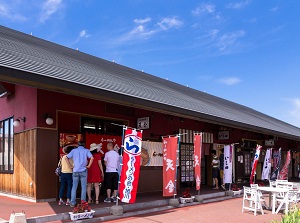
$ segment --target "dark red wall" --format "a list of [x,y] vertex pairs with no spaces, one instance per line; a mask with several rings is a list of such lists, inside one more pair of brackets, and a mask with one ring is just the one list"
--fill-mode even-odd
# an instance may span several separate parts
[[26,117],[26,123],[21,122],[20,126],[14,128],[15,132],[19,132],[26,129],[30,129],[37,126],[37,89],[18,85],[16,85],[12,94],[4,98],[0,98],[0,120],[2,120],[14,116],[15,119],[19,117]]

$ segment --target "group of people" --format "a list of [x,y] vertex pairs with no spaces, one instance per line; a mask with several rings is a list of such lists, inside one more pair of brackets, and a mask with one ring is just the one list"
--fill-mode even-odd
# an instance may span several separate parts
[[212,164],[211,162],[212,168],[213,188],[214,189],[219,189],[219,177],[221,181],[221,185],[222,189],[226,190],[225,183],[223,182],[224,166],[224,148],[223,148],[219,150],[221,153],[219,157],[216,154],[216,150],[212,150],[211,155],[212,153]]
[[[104,164],[106,168],[105,175],[103,169],[101,157],[100,153],[99,153],[95,144],[90,144],[90,149],[86,149],[84,141],[79,141],[77,145],[70,145],[63,148],[64,156],[62,156],[60,161],[61,165],[61,185],[59,193],[59,205],[69,205],[73,208],[76,204],[76,195],[79,182],[81,186],[81,200],[86,201],[86,193],[88,197],[88,203],[94,203],[92,199],[92,187],[94,184],[95,195],[95,204],[99,204],[100,187],[99,186],[101,182],[105,181],[107,197],[103,202],[117,202],[118,182],[119,155],[113,148],[113,142],[107,142],[107,148],[108,152],[105,153],[104,160]],[[63,200],[64,193],[67,186],[67,197],[66,204]]]

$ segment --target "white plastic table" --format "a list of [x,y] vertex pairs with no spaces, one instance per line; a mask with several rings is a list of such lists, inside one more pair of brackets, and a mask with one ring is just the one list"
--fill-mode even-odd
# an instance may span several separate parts
[[[262,192],[269,192],[269,208],[272,206],[272,214],[278,213],[279,210],[276,210],[276,198],[277,194],[282,193],[284,194],[284,198],[282,202],[284,202],[286,203],[285,208],[285,212],[287,215],[288,209],[288,200],[287,198],[289,190],[288,188],[281,188],[271,187],[259,186],[257,189]],[[271,204],[271,200],[273,201],[272,202],[272,204]],[[272,199],[271,198],[271,194],[272,195]]]

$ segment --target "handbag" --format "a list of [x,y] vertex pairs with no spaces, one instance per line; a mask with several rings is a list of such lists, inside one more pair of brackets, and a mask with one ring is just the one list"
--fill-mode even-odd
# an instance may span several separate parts
[[62,175],[61,174],[61,168],[62,170],[61,162],[62,158],[60,158],[57,168],[55,170],[55,174],[58,176]]

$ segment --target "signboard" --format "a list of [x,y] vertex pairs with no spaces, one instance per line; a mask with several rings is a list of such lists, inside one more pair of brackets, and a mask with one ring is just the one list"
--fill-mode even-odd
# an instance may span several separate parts
[[141,166],[163,166],[163,153],[162,146],[163,148],[162,142],[156,142],[146,141],[142,141],[141,159]]
[[148,129],[150,128],[150,124],[149,117],[141,117],[143,118],[138,118],[137,121],[137,128],[140,129]]
[[219,132],[218,133],[218,139],[229,139],[229,131],[221,131]]
[[119,153],[120,147],[121,149],[122,140],[122,136],[107,135],[86,133],[85,135],[86,147],[86,148],[90,149],[90,145],[93,143],[97,144],[98,150],[99,151],[102,158],[107,151],[107,144],[108,142],[112,142],[114,146],[114,150]]
[[271,140],[265,140],[265,146],[274,146],[274,139],[269,139]]

